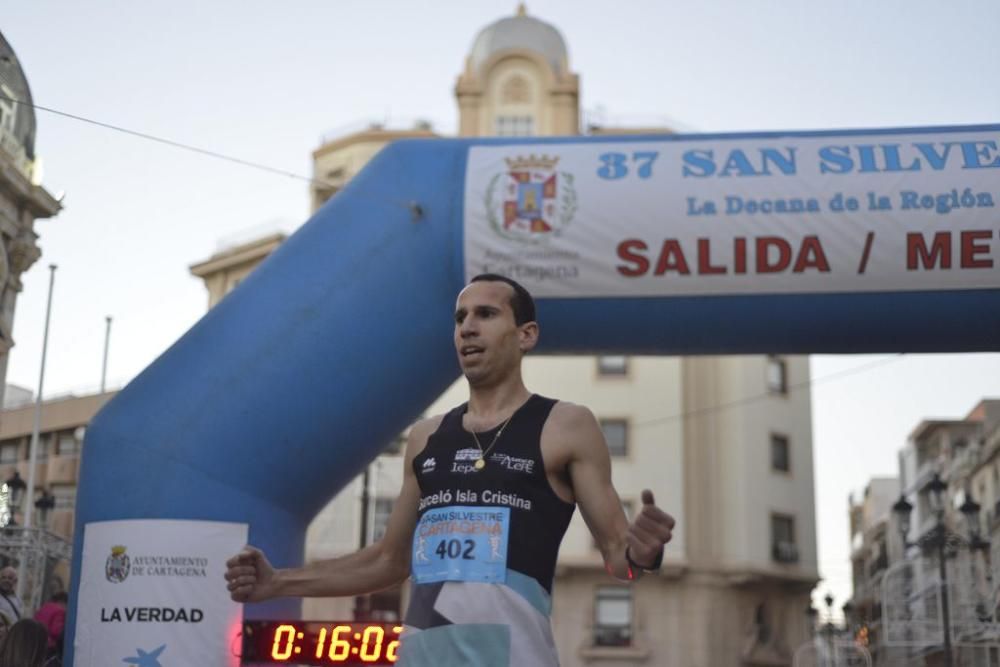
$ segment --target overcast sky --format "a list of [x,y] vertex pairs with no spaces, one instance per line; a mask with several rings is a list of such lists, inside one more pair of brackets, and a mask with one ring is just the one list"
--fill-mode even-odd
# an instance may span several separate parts
[[[306,175],[321,137],[374,120],[404,125],[426,118],[443,134],[453,134],[457,118],[452,89],[478,29],[515,10],[515,2],[302,1],[290,3],[237,0],[78,3],[0,0],[3,31],[26,70],[36,104]],[[568,44],[571,69],[580,75],[584,115],[614,124],[670,125],[685,131],[746,131],[999,123],[1000,4],[995,1],[844,0],[839,2],[591,2],[550,0],[528,3],[528,12],[559,27]],[[114,317],[108,383],[126,383],[205,313],[207,293],[186,267],[215,253],[221,243],[280,229],[292,232],[309,214],[306,182],[265,173],[39,111],[37,149],[44,162],[44,185],[52,194],[65,193],[63,213],[36,225],[44,255],[25,276],[16,318],[7,382],[37,387],[49,263],[58,263],[45,394],[93,389],[99,384],[106,314]],[[846,497],[874,475],[896,474],[896,454],[911,429],[924,417],[963,417],[983,395],[1000,397],[1000,354],[814,357],[813,417],[821,574],[841,605],[850,588]]]

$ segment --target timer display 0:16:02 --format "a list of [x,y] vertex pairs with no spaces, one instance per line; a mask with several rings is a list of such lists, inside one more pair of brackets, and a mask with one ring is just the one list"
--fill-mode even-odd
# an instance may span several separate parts
[[298,621],[248,621],[243,624],[243,641],[242,664],[351,665],[393,665],[396,661],[402,625],[375,623]]

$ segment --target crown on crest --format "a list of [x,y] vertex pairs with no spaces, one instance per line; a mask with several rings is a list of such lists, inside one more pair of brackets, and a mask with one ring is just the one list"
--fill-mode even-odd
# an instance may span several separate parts
[[121,545],[116,545],[111,548],[111,551],[114,556],[119,556],[123,555],[126,551],[126,547]]
[[506,158],[505,160],[508,166],[511,170],[536,169],[544,169],[549,170],[553,169],[558,162],[559,158],[545,155],[537,156],[532,154],[526,157],[520,156],[513,158]]

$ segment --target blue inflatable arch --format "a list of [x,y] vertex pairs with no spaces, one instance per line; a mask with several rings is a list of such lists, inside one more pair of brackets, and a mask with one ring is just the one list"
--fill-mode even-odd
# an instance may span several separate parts
[[[93,521],[160,518],[249,522],[251,540],[280,565],[302,562],[306,527],[317,511],[460,375],[451,343],[454,298],[463,285],[463,197],[467,154],[472,145],[518,144],[517,141],[475,140],[409,140],[388,146],[359,175],[229,295],[109,403],[89,426],[80,474],[74,545],[80,555],[85,524]],[[540,299],[541,353],[711,354],[979,351],[1000,349],[1000,289],[966,291],[604,299]],[[280,600],[247,608],[248,617],[289,617],[299,613],[295,601]],[[76,599],[81,558],[74,559],[71,598]],[[71,605],[67,646],[71,664],[75,605]],[[548,139],[552,143],[602,142],[612,138]],[[672,142],[684,136],[634,138]]]

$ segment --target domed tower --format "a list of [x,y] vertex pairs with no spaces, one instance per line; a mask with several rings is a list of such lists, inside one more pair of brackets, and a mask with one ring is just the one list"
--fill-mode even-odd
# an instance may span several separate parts
[[460,136],[530,136],[575,135],[579,133],[579,77],[570,71],[566,44],[558,30],[551,25],[528,15],[523,2],[514,16],[501,19],[485,27],[478,35],[466,60],[465,71],[459,76],[455,89],[460,112],[459,131]]
[[0,143],[8,160],[12,160],[20,173],[30,180],[33,170],[36,123],[30,90],[24,73],[12,48],[0,32],[0,129],[3,133],[0,137]]
[[9,349],[14,345],[11,334],[17,293],[22,289],[21,276],[41,255],[33,228],[35,219],[52,217],[61,209],[59,202],[40,186],[40,168],[35,153],[36,120],[29,85],[17,57],[7,40],[0,33],[0,401],[2,401]]

